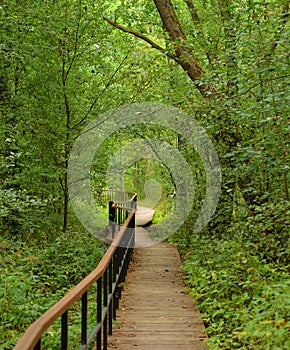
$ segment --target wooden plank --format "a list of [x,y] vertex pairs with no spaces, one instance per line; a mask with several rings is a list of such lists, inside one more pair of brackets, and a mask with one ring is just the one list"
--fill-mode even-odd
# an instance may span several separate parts
[[[191,297],[184,291],[183,274],[180,257],[175,247],[165,243],[151,244],[147,235],[146,239],[149,246],[135,250],[134,257],[125,283],[119,310],[117,312],[117,321],[118,325],[114,328],[113,335],[109,340],[109,349],[125,350],[137,349],[148,350],[157,349],[176,350],[180,349],[185,350],[206,350],[208,346],[203,343],[206,338],[204,331],[204,325],[198,310]],[[142,242],[142,234],[146,236],[146,231],[142,228],[137,228],[137,234]]]
[[153,209],[137,205],[137,209],[135,217],[135,220],[136,226],[142,226],[152,221],[155,210]]

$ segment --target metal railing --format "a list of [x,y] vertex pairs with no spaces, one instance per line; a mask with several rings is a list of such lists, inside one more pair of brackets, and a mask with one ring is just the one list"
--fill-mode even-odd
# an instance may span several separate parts
[[115,190],[110,190],[105,192],[104,191],[104,195],[109,197],[109,203],[108,201],[109,207],[108,209],[109,213],[109,223],[111,234],[111,238],[113,239],[122,226],[122,224],[128,217],[129,213],[133,208],[137,209],[136,195],[135,193],[119,191]]
[[[106,350],[108,343],[108,335],[112,335],[113,325],[113,320],[116,319],[116,311],[119,305],[119,299],[121,298],[122,284],[124,282],[135,244],[135,216],[137,195],[131,197],[131,203],[130,207],[123,207],[117,203],[113,203],[110,207],[112,212],[118,219],[117,223],[121,228],[114,238],[112,243],[104,255],[97,267],[85,278],[59,301],[34,322],[26,331],[13,350],[40,350],[42,347],[42,338],[44,333],[59,319],[61,320],[60,329],[60,349],[65,350],[69,349],[69,318],[69,313],[75,303],[81,300],[81,318],[79,326],[80,342],[77,349],[83,350],[88,349],[95,343],[95,349],[100,350]],[[95,302],[96,307],[94,311],[95,317],[94,326],[89,331],[88,322],[88,308],[89,304]],[[88,296],[88,290],[96,283],[96,301],[92,301]],[[118,216],[115,212],[121,210],[127,213]],[[120,222],[123,217],[126,217],[126,221]]]

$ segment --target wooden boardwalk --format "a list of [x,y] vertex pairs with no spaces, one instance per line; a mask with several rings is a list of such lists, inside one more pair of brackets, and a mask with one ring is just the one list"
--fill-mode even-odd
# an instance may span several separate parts
[[117,314],[117,325],[114,329],[113,334],[109,339],[109,350],[131,350],[135,349],[146,350],[206,350],[207,346],[202,343],[207,338],[203,332],[204,326],[197,309],[190,296],[184,293],[183,274],[179,255],[175,247],[165,243],[151,244],[155,243],[148,236],[143,228],[137,227],[136,232],[137,246],[146,248],[137,248],[128,274]]

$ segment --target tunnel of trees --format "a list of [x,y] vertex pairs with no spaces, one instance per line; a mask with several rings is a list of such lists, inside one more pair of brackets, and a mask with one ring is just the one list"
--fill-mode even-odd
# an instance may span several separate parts
[[[128,141],[148,137],[164,140],[179,150],[191,168],[196,184],[195,203],[185,223],[169,240],[177,246],[183,258],[189,292],[197,302],[206,325],[211,349],[285,349],[290,347],[289,336],[290,289],[289,262],[290,239],[289,170],[289,2],[285,0],[211,0],[97,1],[90,0],[28,1],[0,0],[1,33],[0,86],[0,161],[0,244],[1,262],[0,309],[0,349],[11,349],[27,326],[91,271],[106,249],[105,245],[83,229],[70,206],[67,173],[70,151],[75,140],[86,125],[113,108],[137,102],[157,102],[176,107],[193,117],[207,132],[219,155],[222,172],[221,197],[215,214],[207,227],[199,233],[194,233],[193,226],[203,201],[205,189],[205,173],[199,157],[182,136],[169,130],[144,125],[116,132],[106,139],[92,165],[91,180],[96,194],[106,188],[106,171],[111,157]],[[162,219],[172,205],[174,188],[170,172],[159,162],[144,159],[137,162],[126,173],[124,187],[144,196],[144,182],[153,178],[162,183],[162,196],[156,207],[156,222]]]

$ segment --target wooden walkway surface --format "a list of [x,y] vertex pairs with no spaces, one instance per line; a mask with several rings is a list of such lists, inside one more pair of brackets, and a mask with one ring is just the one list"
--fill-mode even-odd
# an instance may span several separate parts
[[206,350],[207,346],[203,342],[206,337],[203,332],[204,326],[197,309],[190,296],[184,293],[183,275],[180,258],[176,248],[166,243],[160,243],[152,245],[153,241],[149,238],[144,229],[137,227],[136,232],[137,247],[125,282],[119,309],[117,313],[117,325],[113,331],[113,335],[109,339],[109,350],[117,350],[164,350]]

